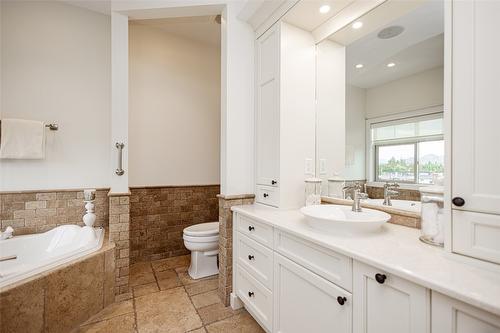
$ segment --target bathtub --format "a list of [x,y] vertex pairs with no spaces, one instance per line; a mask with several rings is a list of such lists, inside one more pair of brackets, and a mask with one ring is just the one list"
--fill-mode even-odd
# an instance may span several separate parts
[[384,199],[365,199],[361,202],[368,204],[376,206],[389,207],[400,210],[402,210],[415,213],[420,213],[421,209],[421,202],[419,201],[401,200],[397,200],[391,199],[392,206],[384,206],[383,203]]
[[44,233],[19,236],[16,236],[10,239],[0,241],[0,258],[16,257],[15,259],[0,261],[0,288],[1,288],[39,273],[42,273],[55,267],[84,256],[99,250],[103,244],[104,234],[104,229],[100,228],[82,227],[75,225],[62,225]]

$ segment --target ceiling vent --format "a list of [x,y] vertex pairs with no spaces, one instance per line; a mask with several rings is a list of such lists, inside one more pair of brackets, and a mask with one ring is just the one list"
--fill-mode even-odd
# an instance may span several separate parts
[[378,38],[383,39],[390,39],[395,37],[399,35],[404,31],[404,27],[400,26],[392,26],[385,28],[378,33],[377,36]]

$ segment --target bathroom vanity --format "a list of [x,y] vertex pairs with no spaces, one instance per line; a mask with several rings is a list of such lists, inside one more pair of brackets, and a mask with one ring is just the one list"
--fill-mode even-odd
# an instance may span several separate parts
[[257,204],[233,207],[233,285],[232,304],[235,308],[243,305],[267,332],[355,332],[383,333],[464,332],[500,332],[500,274],[462,261],[457,255],[448,254],[442,249],[424,244],[418,240],[419,230],[386,223],[378,232],[359,234],[327,233],[312,228],[298,210],[282,210]]

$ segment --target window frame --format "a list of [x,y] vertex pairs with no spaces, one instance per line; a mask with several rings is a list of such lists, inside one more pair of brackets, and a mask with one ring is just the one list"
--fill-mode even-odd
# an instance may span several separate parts
[[394,139],[372,141],[372,128],[383,127],[379,125],[386,123],[389,127],[391,124],[404,123],[406,119],[415,119],[415,121],[421,121],[427,118],[443,118],[443,106],[439,105],[425,109],[411,111],[388,116],[366,119],[366,169],[368,181],[374,183],[385,183],[386,180],[379,179],[378,170],[379,172],[378,159],[378,148],[382,146],[390,146],[406,144],[414,144],[414,159],[415,163],[414,168],[414,182],[397,180],[398,184],[399,183],[411,186],[422,186],[427,184],[419,183],[419,169],[420,165],[419,158],[419,143],[430,141],[444,141],[444,127],[443,134]]

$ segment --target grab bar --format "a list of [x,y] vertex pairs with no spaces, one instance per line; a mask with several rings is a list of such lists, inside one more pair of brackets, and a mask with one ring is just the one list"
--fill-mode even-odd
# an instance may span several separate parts
[[118,176],[122,176],[124,173],[124,171],[122,167],[122,152],[125,145],[123,144],[125,143],[118,143],[117,141],[116,145],[115,145],[118,150],[118,167],[115,171],[115,172]]
[[13,260],[17,259],[17,255],[12,255],[10,256],[0,257],[0,262],[6,261]]

